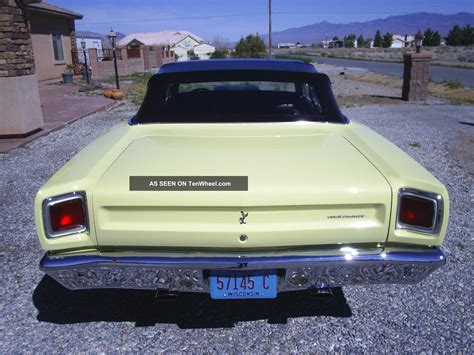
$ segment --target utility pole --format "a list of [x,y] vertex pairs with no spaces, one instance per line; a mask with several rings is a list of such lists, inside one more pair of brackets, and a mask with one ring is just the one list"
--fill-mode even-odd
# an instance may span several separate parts
[[268,46],[269,44],[268,51],[268,56],[270,60],[272,57],[272,52],[271,54],[272,48],[272,18],[271,20],[272,12],[272,0],[269,0],[269,39]]

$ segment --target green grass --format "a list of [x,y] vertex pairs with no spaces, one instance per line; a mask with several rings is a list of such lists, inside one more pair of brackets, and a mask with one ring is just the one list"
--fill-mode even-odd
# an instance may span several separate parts
[[461,82],[457,81],[449,81],[445,84],[449,89],[454,90],[463,88],[463,86]]

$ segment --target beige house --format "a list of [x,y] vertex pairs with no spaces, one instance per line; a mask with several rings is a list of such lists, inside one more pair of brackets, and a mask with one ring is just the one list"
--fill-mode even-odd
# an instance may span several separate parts
[[83,15],[45,2],[28,4],[28,12],[37,78],[41,80],[60,78],[65,69],[68,64],[77,64],[78,59],[75,32],[75,20],[82,19]]
[[414,36],[408,35],[393,35],[393,39],[392,41],[391,48],[401,48],[410,47],[414,46],[414,42],[415,40]]
[[178,31],[164,30],[159,32],[137,33],[133,33],[125,37],[118,42],[118,46],[130,48],[137,47],[141,45],[154,46],[159,46],[168,47],[175,53],[177,61],[181,61],[188,60],[188,52],[192,50],[199,59],[208,59],[211,54],[215,51],[215,47],[206,44],[202,38],[191,32],[182,30]]

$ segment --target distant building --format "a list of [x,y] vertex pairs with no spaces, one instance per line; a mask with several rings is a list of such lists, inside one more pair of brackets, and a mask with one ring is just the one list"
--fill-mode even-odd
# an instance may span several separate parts
[[140,45],[155,46],[169,46],[170,48],[175,54],[178,61],[188,60],[188,53],[192,50],[199,59],[208,59],[215,50],[215,47],[205,43],[203,39],[196,35],[188,31],[174,31],[164,30],[166,31],[143,33],[135,33],[128,35],[116,43],[120,47],[125,47],[129,48],[134,47],[139,47]]
[[402,48],[414,46],[414,40],[415,40],[414,36],[404,35],[393,35],[393,39],[392,43],[391,48]]
[[297,47],[296,43],[278,43],[277,47],[280,49],[289,48],[295,48]]
[[344,47],[344,43],[343,40],[326,40],[321,41],[321,46],[323,48],[340,48]]
[[201,44],[196,45],[193,49],[195,55],[199,57],[201,59],[209,59],[211,55],[215,50],[215,47],[205,43],[201,43]]
[[27,5],[35,63],[37,79],[42,80],[60,78],[65,69],[68,64],[77,64],[78,60],[78,55],[75,34],[75,20],[83,19],[83,15],[45,2],[31,3]]
[[103,49],[102,38],[100,37],[78,37],[80,38],[76,38],[76,44],[79,52],[78,57],[80,63],[84,63],[84,52],[81,46],[82,39],[83,41],[84,39],[86,46],[86,54],[88,63],[90,63],[89,53],[88,49],[94,48],[97,49],[97,56],[100,58],[104,57],[103,56]]

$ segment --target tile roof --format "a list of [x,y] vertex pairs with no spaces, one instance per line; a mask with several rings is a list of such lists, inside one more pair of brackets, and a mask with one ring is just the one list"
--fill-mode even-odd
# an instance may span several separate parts
[[79,13],[66,9],[45,2],[42,2],[38,3],[31,3],[27,5],[30,10],[36,11],[45,12],[62,16],[71,17],[75,19],[82,19],[83,15]]
[[193,33],[186,31],[179,31],[166,30],[158,32],[134,33],[128,35],[119,41],[118,40],[117,46],[125,46],[130,43],[134,39],[146,45],[161,45],[165,44],[174,45],[182,40],[188,36],[189,36],[200,42],[203,42],[203,39]]

